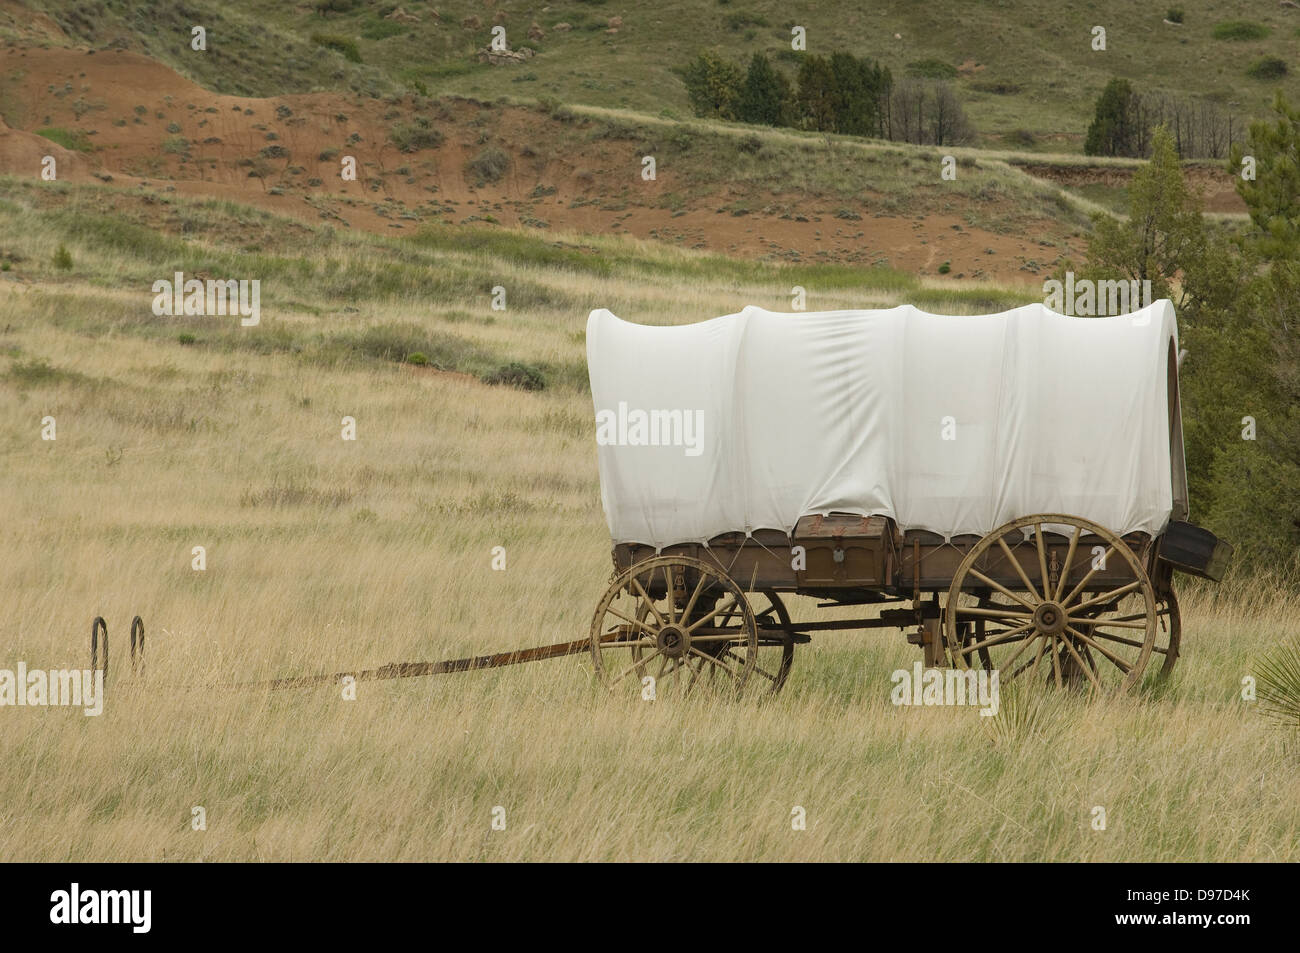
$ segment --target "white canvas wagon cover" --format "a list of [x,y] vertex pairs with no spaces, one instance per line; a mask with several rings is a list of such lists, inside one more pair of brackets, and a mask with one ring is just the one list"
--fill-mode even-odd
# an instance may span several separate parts
[[943,316],[904,306],[886,310],[775,313],[755,308],[685,326],[646,326],[628,323],[603,308],[589,314],[586,352],[596,419],[602,502],[614,542],[664,546],[764,528],[792,532],[800,516],[834,511],[892,517],[902,530],[928,530],[942,535],[985,534],[1008,520],[1037,513],[1064,513],[1092,520],[1118,533],[1163,531],[1173,512],[1185,515],[1185,477],[1176,378],[1177,330],[1173,306],[1165,299],[1130,314],[1097,318],[1066,317],[1037,304],[984,316]]

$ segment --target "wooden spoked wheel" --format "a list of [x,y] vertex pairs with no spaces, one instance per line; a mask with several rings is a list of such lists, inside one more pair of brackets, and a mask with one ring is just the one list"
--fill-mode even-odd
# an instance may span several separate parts
[[744,591],[720,569],[687,557],[661,556],[636,564],[616,578],[597,607],[591,630],[591,650],[596,674],[610,691],[635,692],[648,701],[709,690],[740,694],[753,679],[760,652],[758,624]]
[[1181,638],[1181,614],[1175,593],[1170,589],[1160,600],[1157,606],[1158,628],[1156,642],[1152,652],[1164,654],[1164,661],[1159,674],[1161,678],[1168,677],[1172,671],[1180,654]]
[[[1170,588],[1166,593],[1157,595],[1157,605],[1156,609],[1157,623],[1156,639],[1152,649],[1153,663],[1157,661],[1161,662],[1161,669],[1157,674],[1160,679],[1167,678],[1171,673],[1179,657],[1181,640],[1181,616],[1178,602],[1174,591]],[[1119,617],[1116,621],[1137,621],[1141,616],[1141,612]]]
[[[1082,518],[1057,514],[1039,514],[1006,523],[976,543],[954,573],[944,614],[945,641],[955,667],[998,670],[1000,685],[1020,680],[1105,692],[1126,692],[1142,678],[1157,639],[1157,599],[1147,573],[1128,545],[1110,530]],[[1069,540],[1063,561],[1058,557],[1059,543]],[[1047,533],[1064,533],[1048,546]]]
[[[749,593],[749,601],[758,629],[757,652],[754,668],[746,692],[776,694],[783,688],[794,660],[796,634],[787,608],[777,592],[769,589]],[[725,627],[734,623],[738,611],[734,608],[714,620],[717,627]],[[725,657],[734,657],[737,651],[728,645],[725,650]]]

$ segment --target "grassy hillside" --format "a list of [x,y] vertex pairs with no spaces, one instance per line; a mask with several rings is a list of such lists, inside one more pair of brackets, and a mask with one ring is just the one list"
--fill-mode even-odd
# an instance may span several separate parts
[[[216,95],[138,53],[112,51],[92,57],[74,50],[0,47],[0,115],[13,134],[0,127],[0,169],[34,175],[46,154],[58,152],[60,180],[146,187],[162,182],[185,193],[254,203],[316,223],[324,220],[386,234],[408,234],[428,223],[497,223],[547,231],[632,234],[674,245],[763,260],[884,264],[929,276],[1033,281],[1063,256],[1078,256],[1092,205],[1011,165],[1013,153],[910,146],[698,120],[683,121],[593,107],[514,103],[453,96],[392,95],[375,101],[352,93],[308,94],[263,99]],[[356,180],[340,177],[343,156],[356,158]],[[941,175],[945,153],[956,157],[955,180]],[[1133,164],[1111,161],[1105,174],[1127,175]],[[654,178],[641,175],[647,155],[657,163]]]
[[[984,720],[971,709],[898,709],[889,704],[890,673],[919,657],[897,632],[828,634],[800,651],[786,693],[768,705],[700,697],[670,706],[600,696],[585,656],[444,679],[362,684],[354,702],[330,687],[275,695],[214,689],[218,683],[496,651],[582,637],[609,576],[608,537],[600,507],[583,352],[583,316],[595,305],[650,323],[674,323],[755,303],[783,309],[790,284],[806,285],[811,308],[911,302],[958,313],[1008,307],[1026,300],[1016,290],[939,288],[887,268],[762,264],[630,240],[434,225],[407,239],[312,227],[233,203],[192,201],[157,191],[1,181],[0,192],[0,452],[4,469],[1,643],[31,667],[85,664],[90,618],[107,616],[113,649],[109,702],[98,719],[73,710],[7,709],[0,739],[0,855],[12,860],[723,859],[1300,860],[1300,797],[1293,744],[1237,698],[1241,676],[1293,626],[1294,597],[1185,589],[1184,655],[1172,683],[1121,703],[1063,697]],[[155,318],[150,283],[176,271],[263,279],[262,325],[241,329],[234,318]],[[535,363],[547,382],[540,392],[490,385],[477,378],[510,361]],[[148,671],[130,676],[124,635],[134,613],[148,622]],[[490,309],[492,285],[508,288],[507,310]],[[795,618],[835,616],[798,599]],[[43,416],[57,418],[57,441],[39,439]],[[339,439],[342,416],[356,418],[357,441]],[[207,831],[190,830],[193,807],[206,809]],[[807,811],[807,831],[790,830],[795,805]],[[506,571],[491,569],[493,546],[506,547]],[[1108,830],[1092,830],[1093,807],[1107,809]],[[206,546],[207,569],[190,568],[195,545]],[[490,830],[495,807],[506,808],[507,830]]]
[[[688,116],[683,85],[669,72],[703,47],[715,47],[739,60],[754,52],[789,53],[791,24],[806,26],[810,52],[846,50],[878,59],[900,76],[912,65],[932,61],[952,70],[975,125],[989,142],[1025,142],[1024,131],[1048,151],[1078,151],[1097,94],[1111,76],[1129,77],[1139,88],[1199,96],[1250,117],[1264,114],[1275,86],[1300,94],[1300,62],[1296,56],[1300,11],[1269,2],[1190,0],[1173,5],[1184,12],[1182,24],[1164,23],[1167,6],[1105,0],[1081,8],[1045,0],[1004,0],[975,4],[914,3],[906,0],[867,4],[794,4],[765,0],[671,0],[647,6],[608,0],[561,0],[543,5],[522,0],[407,2],[399,9],[418,20],[388,18],[400,5],[366,0],[329,0],[301,6],[258,0],[157,6],[132,0],[48,0],[30,5],[47,12],[69,40],[98,46],[125,42],[220,92],[266,96],[322,88],[378,92],[418,89],[488,96],[507,94]],[[498,21],[512,47],[529,46],[539,54],[520,66],[478,64],[473,53],[487,44]],[[1252,63],[1265,55],[1283,59],[1290,73],[1275,82],[1248,76]],[[0,36],[41,36],[38,30],[0,12]],[[188,46],[191,25],[205,24],[211,37],[207,53],[193,53]],[[1099,25],[1106,29],[1107,50],[1093,51],[1091,30]],[[351,61],[329,37],[355,43],[359,63]],[[534,23],[544,36],[528,38]],[[321,47],[313,35],[334,44]]]

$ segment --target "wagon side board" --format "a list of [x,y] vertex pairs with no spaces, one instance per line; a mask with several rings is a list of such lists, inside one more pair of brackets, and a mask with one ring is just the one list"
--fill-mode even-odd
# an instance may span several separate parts
[[[708,545],[693,543],[665,547],[663,554],[694,558],[721,568],[743,588],[808,594],[841,602],[868,603],[948,590],[961,562],[981,537],[962,536],[947,540],[937,534],[917,530],[900,533],[891,518],[832,513],[808,515],[799,520],[792,535],[776,530],[724,534],[711,539]],[[1087,537],[1081,538],[1073,559],[1075,567],[1089,562],[1092,572],[1084,591],[1103,592],[1128,581],[1124,560],[1115,556],[1103,560]],[[1006,555],[999,549],[987,552],[975,568],[994,582],[1013,590],[1023,590],[1024,582]],[[1046,532],[1043,540],[1050,577],[1060,573],[1070,549],[1070,537]],[[652,546],[619,543],[612,554],[618,572],[657,555]],[[1153,539],[1140,532],[1122,538],[1146,567],[1154,567]],[[1033,538],[1009,547],[1022,565],[1037,566],[1037,542]],[[1041,573],[1033,573],[1029,580],[1037,586]],[[651,585],[663,586],[662,580],[651,580]]]

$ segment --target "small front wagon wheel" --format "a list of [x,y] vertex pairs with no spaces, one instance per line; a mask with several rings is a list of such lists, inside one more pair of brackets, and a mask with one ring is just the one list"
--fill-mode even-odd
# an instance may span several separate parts
[[635,565],[616,578],[597,607],[590,633],[594,672],[610,691],[636,692],[645,700],[721,690],[739,695],[751,680],[759,657],[758,625],[744,591],[720,569],[688,557],[658,556]]

